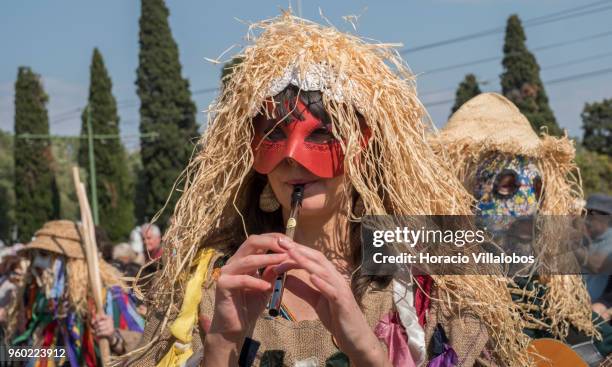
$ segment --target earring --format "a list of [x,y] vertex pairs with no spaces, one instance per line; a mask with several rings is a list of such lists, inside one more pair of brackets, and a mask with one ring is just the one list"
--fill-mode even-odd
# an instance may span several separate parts
[[272,213],[280,208],[280,204],[276,198],[272,189],[269,183],[267,183],[262,192],[259,199],[259,206],[261,210],[268,213]]

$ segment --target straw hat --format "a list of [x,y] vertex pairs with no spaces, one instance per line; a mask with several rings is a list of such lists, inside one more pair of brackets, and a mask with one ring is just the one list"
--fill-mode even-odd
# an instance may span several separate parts
[[[428,137],[432,148],[450,164],[450,168],[465,184],[475,169],[471,167],[488,155],[494,152],[511,155],[520,155],[535,159],[536,163],[547,181],[549,194],[557,194],[556,189],[562,190],[565,197],[561,204],[562,209],[550,212],[546,214],[569,214],[565,209],[569,207],[576,207],[576,198],[582,198],[579,180],[575,163],[575,145],[567,136],[559,137],[550,136],[545,131],[538,135],[533,129],[529,121],[511,101],[498,93],[483,93],[466,102],[460,109],[453,114],[444,128]],[[551,185],[557,187],[551,191]]]
[[36,232],[32,241],[24,247],[23,251],[37,249],[52,252],[69,258],[84,259],[84,254],[82,248],[82,239],[78,225],[74,222],[66,220],[58,220],[45,223],[41,229]]
[[446,142],[468,146],[479,145],[487,145],[492,150],[497,150],[504,153],[532,156],[538,156],[541,145],[541,141],[528,120],[512,102],[500,94],[494,93],[483,93],[471,99],[452,115],[447,124],[441,131],[439,138],[441,143]]

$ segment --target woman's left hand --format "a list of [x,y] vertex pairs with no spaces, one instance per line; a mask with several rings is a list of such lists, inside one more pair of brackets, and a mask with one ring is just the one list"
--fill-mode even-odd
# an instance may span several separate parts
[[292,285],[287,285],[294,293],[298,294],[313,307],[322,323],[334,337],[340,350],[344,352],[355,366],[390,366],[389,361],[377,338],[367,322],[350,288],[346,277],[339,273],[335,265],[328,260],[321,252],[306,246],[297,243],[286,238],[282,238],[278,241],[280,246],[287,250],[290,259],[275,267],[275,272],[282,273],[292,269],[302,269],[309,273],[309,279],[316,289],[304,283],[296,285],[300,289],[292,289]]
[[100,338],[104,338],[111,339],[115,331],[113,319],[109,316],[105,314],[99,314],[94,318],[93,323],[94,333],[96,337]]

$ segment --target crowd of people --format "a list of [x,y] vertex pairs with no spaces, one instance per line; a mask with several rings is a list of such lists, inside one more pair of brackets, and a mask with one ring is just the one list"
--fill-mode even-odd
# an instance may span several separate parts
[[[108,240],[102,228],[96,228],[96,240],[100,253],[100,274],[103,284],[104,312],[98,312],[92,307],[87,266],[84,252],[82,231],[77,223],[65,220],[49,221],[36,233],[30,243],[1,247],[0,252],[0,340],[4,346],[35,346],[47,348],[66,347],[66,366],[97,366],[97,341],[104,339],[108,341],[112,355],[121,355],[135,348],[141,339],[146,311],[146,304],[135,295],[136,280],[157,270],[162,246],[160,228],[154,224],[146,223],[134,229],[129,243],[112,244]],[[8,362],[7,348],[3,352],[3,364]]]
[[[99,366],[106,353],[122,357],[113,361],[129,366],[335,366],[429,366],[530,366],[536,357],[529,347],[534,340],[552,338],[589,351],[580,355],[590,365],[604,365],[612,349],[611,303],[612,299],[612,197],[596,193],[584,200],[574,161],[575,151],[571,139],[536,133],[528,120],[511,101],[496,93],[484,93],[465,103],[439,132],[428,125],[409,70],[386,44],[370,44],[354,36],[286,14],[251,26],[260,31],[226,77],[213,116],[189,166],[183,190],[164,236],[155,224],[147,223],[134,230],[128,243],[110,244],[101,228],[95,232],[100,255],[101,310],[91,287],[80,224],[62,219],[45,223],[28,243],[3,248],[0,253],[0,338],[6,346],[66,347],[66,354],[58,366]],[[360,265],[363,258],[359,218],[379,214],[400,216],[435,215],[474,216],[493,231],[506,231],[521,219],[538,214],[585,218],[584,232],[578,235],[575,254],[584,274],[559,271],[552,275],[508,276],[495,266],[485,272],[448,267],[449,274],[420,273],[409,267],[390,273],[367,273]],[[536,234],[543,251],[553,250],[562,238],[570,238],[570,226],[558,226]],[[278,278],[283,286],[277,317],[265,310]],[[459,223],[441,221],[442,229],[459,230]],[[453,246],[441,246],[441,255],[454,253]],[[477,246],[464,246],[463,252],[480,250]]]

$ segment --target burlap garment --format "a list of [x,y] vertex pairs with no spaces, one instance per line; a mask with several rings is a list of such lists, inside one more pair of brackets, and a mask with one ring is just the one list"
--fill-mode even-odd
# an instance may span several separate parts
[[430,351],[430,343],[436,327],[439,323],[442,326],[449,340],[449,343],[457,354],[459,367],[483,366],[491,367],[504,366],[501,362],[496,363],[491,360],[491,353],[488,352],[488,344],[490,340],[486,327],[477,317],[466,312],[459,315],[450,311],[442,302],[436,300],[432,300],[432,304],[427,317],[427,322],[425,328],[425,338],[428,354],[428,360],[424,363],[425,367],[431,358]]
[[[315,358],[319,366],[325,367],[325,360],[339,351],[333,342],[331,333],[317,320],[309,320],[294,322],[282,318],[268,319],[265,315],[261,315],[257,321],[253,333],[249,337],[261,343],[254,365],[259,367],[264,351],[280,350],[284,351],[284,365],[293,367],[295,362]],[[160,330],[163,313],[154,310],[149,316],[144,332],[141,345],[145,345],[157,335],[161,334],[160,338],[155,345],[138,358],[126,362],[126,366],[153,367],[158,363],[173,345],[174,339],[168,330]],[[368,288],[363,300],[363,310],[367,321],[372,329],[384,315],[394,310],[391,284],[383,289]],[[214,283],[208,287],[203,289],[203,295],[199,310],[200,314],[212,320],[215,288]],[[193,330],[192,348],[196,356],[202,347],[200,331],[198,327]],[[169,319],[173,320],[176,316],[175,312]],[[386,346],[382,344],[386,351]]]
[[142,337],[142,333],[136,331],[124,330],[120,330],[122,329],[118,330],[118,331],[125,343],[124,348],[125,346],[125,352],[129,352],[133,350],[137,347],[140,342]]

